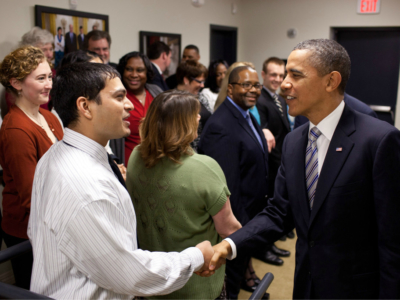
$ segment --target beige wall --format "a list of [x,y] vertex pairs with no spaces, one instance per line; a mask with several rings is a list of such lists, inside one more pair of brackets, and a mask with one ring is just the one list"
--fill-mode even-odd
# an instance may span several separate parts
[[[118,62],[119,58],[130,51],[139,50],[139,31],[156,31],[182,34],[182,47],[188,44],[194,44],[200,47],[201,62],[208,66],[209,60],[209,29],[211,24],[239,27],[241,18],[241,10],[235,15],[231,15],[231,3],[237,3],[241,5],[241,0],[206,0],[206,4],[200,8],[193,7],[190,0],[78,0],[77,10],[82,11],[109,15],[110,31],[112,38],[111,61]],[[0,48],[0,60],[15,47],[23,34],[29,30],[34,24],[34,5],[39,5],[69,9],[69,0],[0,0]],[[239,56],[242,51],[239,44]],[[239,30],[239,40],[241,35]]]

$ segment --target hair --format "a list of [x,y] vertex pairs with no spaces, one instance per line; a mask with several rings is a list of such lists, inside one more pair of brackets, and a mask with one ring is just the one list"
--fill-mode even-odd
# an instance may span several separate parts
[[60,63],[59,69],[67,65],[75,63],[88,62],[89,62],[95,58],[101,58],[97,53],[92,51],[86,50],[80,50],[72,52],[71,52],[64,56]]
[[342,78],[342,80],[338,87],[338,91],[343,95],[350,76],[351,66],[350,58],[345,48],[335,41],[327,39],[310,39],[312,40],[307,40],[300,43],[294,47],[293,51],[298,50],[307,50],[312,52],[308,59],[310,65],[316,69],[320,77],[324,76],[334,71],[339,72]]
[[285,66],[285,62],[281,59],[280,59],[277,57],[271,57],[267,59],[266,59],[263,64],[262,69],[266,74],[267,72],[267,67],[269,63],[274,63],[280,66]]
[[166,157],[175,163],[179,164],[182,155],[193,155],[194,151],[189,145],[196,137],[198,128],[197,117],[200,110],[200,103],[197,97],[185,91],[171,90],[159,94],[152,102],[142,123],[139,128],[141,140],[139,151],[146,167],[150,168],[157,164],[163,157]]
[[111,37],[108,32],[99,30],[92,30],[87,34],[85,39],[84,40],[83,48],[86,50],[88,50],[89,44],[89,40],[97,41],[102,39],[106,39],[108,43],[109,48],[111,48]]
[[61,29],[63,28],[59,27],[57,28],[57,32]]
[[165,52],[168,56],[171,51],[171,50],[168,45],[161,41],[156,41],[149,46],[147,50],[147,55],[150,60],[154,60],[159,58],[161,55],[161,54]]
[[121,76],[122,77],[123,77],[124,71],[129,59],[136,57],[141,58],[146,68],[146,70],[147,82],[151,81],[154,77],[154,72],[150,61],[148,57],[140,52],[134,51],[125,55],[120,59],[118,64],[117,69]]
[[210,90],[214,93],[218,93],[220,89],[221,88],[217,86],[216,79],[216,72],[217,68],[220,64],[224,65],[228,70],[229,66],[228,64],[225,60],[219,59],[220,60],[215,60],[210,63],[208,70],[208,76],[206,81],[205,86],[210,88]]
[[227,92],[228,84],[231,72],[236,68],[240,66],[247,66],[255,70],[255,67],[253,63],[249,62],[234,62],[228,69],[224,79],[223,79],[220,90],[219,94],[214,107],[214,112],[221,105],[226,98],[227,96]]
[[54,80],[53,87],[51,91],[51,98],[56,99],[54,106],[63,123],[64,127],[75,124],[78,120],[79,117],[76,102],[79,97],[85,97],[90,101],[94,101],[98,104],[101,105],[100,91],[104,89],[106,85],[106,81],[115,78],[120,78],[119,73],[112,67],[105,64],[83,62],[81,63],[73,63],[65,66],[58,71]]
[[199,55],[200,51],[199,53],[199,48],[196,46],[192,44],[188,45],[184,48],[184,50],[188,49],[191,50],[195,50]]
[[80,26],[79,29],[83,29],[83,26]]
[[14,78],[20,81],[22,81],[33,71],[37,68],[39,64],[47,60],[42,50],[36,47],[30,46],[24,46],[15,50],[6,56],[0,64],[0,81],[7,91],[10,92],[16,96],[18,95],[18,91],[10,84],[10,80]]
[[239,74],[241,72],[244,70],[254,70],[251,67],[247,66],[239,66],[235,68],[231,71],[231,72],[229,76],[228,83],[229,84],[237,82],[240,79]]
[[191,82],[193,79],[198,77],[202,75],[206,78],[208,74],[207,68],[202,64],[198,62],[191,60],[187,60],[180,63],[176,71],[177,80],[178,84],[183,84],[184,82],[184,77],[186,77]]
[[30,45],[36,47],[42,46],[48,44],[48,43],[52,44],[54,42],[54,38],[52,34],[48,31],[35,26],[28,32],[23,35],[20,44],[20,46],[26,46]]

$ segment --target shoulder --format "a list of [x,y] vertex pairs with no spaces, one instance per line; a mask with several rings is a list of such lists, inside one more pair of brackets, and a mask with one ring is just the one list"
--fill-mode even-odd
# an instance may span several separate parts
[[155,97],[161,93],[163,92],[161,88],[158,86],[154,84],[148,83],[147,82],[145,86],[146,88],[153,97]]
[[344,100],[347,105],[355,110],[364,114],[369,114],[369,115],[373,114],[373,111],[369,106],[358,99],[354,97],[347,94],[344,95]]
[[209,176],[212,174],[217,174],[218,177],[224,176],[224,174],[220,166],[217,162],[217,161],[212,158],[209,156],[195,153],[194,155],[185,157],[185,159],[183,165],[187,168],[191,170],[191,174],[194,168],[196,171],[195,173],[196,177],[201,177],[203,173],[205,176]]
[[33,134],[33,131],[32,122],[24,113],[14,106],[12,106],[7,114],[4,119],[2,125],[2,130],[7,130],[18,129],[23,131],[28,134]]

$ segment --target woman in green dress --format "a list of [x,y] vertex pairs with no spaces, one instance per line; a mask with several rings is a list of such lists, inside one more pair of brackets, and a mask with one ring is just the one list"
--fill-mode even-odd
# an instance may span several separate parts
[[[208,156],[196,154],[189,145],[197,136],[197,129],[200,118],[200,104],[195,95],[183,91],[171,90],[158,95],[153,101],[140,128],[141,144],[135,148],[129,160],[127,175],[127,187],[132,199],[137,217],[137,226],[138,238],[141,249],[152,251],[175,251],[179,252],[204,240],[208,240],[214,245],[241,227],[232,212],[229,200],[229,192],[224,174],[217,162]],[[153,298],[172,299],[214,299],[218,297],[222,290],[224,280],[225,268],[221,267],[212,277],[202,277],[194,275],[182,289],[168,295]]]

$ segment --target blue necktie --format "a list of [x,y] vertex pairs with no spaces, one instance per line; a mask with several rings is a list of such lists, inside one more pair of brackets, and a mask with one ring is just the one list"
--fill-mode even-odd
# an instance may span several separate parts
[[260,137],[252,122],[249,112],[247,112],[246,119],[255,136],[260,144],[262,149],[263,149],[264,152],[264,150],[263,145]]
[[306,179],[308,196],[309,198],[310,210],[312,210],[314,200],[319,176],[318,171],[318,157],[317,140],[321,133],[317,127],[313,127],[309,133],[309,138],[307,147],[306,152],[306,160],[305,158],[306,166]]

